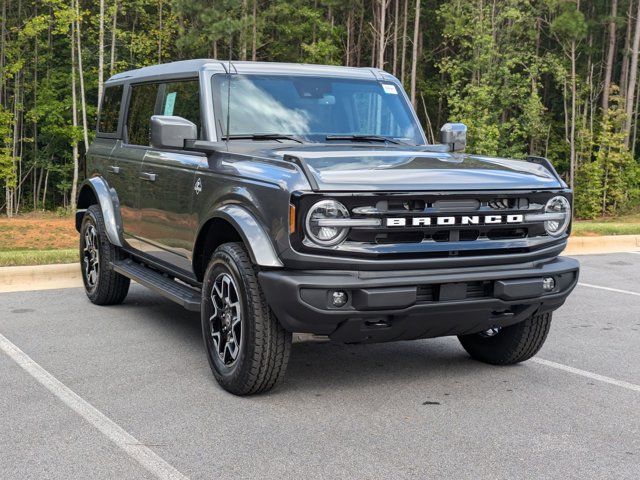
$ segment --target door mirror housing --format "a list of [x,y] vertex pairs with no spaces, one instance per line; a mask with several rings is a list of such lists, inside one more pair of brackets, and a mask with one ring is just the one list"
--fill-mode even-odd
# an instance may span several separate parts
[[178,116],[169,116],[153,115],[150,120],[150,144],[152,148],[165,149],[183,149],[185,146],[185,141],[193,141],[197,140],[198,134],[197,127],[193,122]]
[[462,123],[447,123],[442,128],[440,134],[440,142],[448,146],[450,152],[457,152],[464,151],[466,147],[467,137],[467,126]]

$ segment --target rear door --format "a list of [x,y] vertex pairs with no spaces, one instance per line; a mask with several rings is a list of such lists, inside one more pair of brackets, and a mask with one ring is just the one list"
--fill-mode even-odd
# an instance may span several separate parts
[[104,92],[101,104],[101,109],[98,121],[98,126],[95,139],[87,153],[87,164],[86,175],[90,177],[96,174],[100,175],[106,179],[108,185],[114,187],[114,177],[118,174],[117,159],[111,155],[120,133],[119,127],[121,107],[123,95],[123,85],[107,85]]
[[143,161],[149,147],[150,132],[149,127],[150,117],[156,112],[156,106],[158,87],[157,83],[130,85],[122,139],[117,143],[112,154],[112,158],[116,159],[117,174],[112,176],[119,199],[125,239],[128,243],[135,247],[135,239],[140,235],[140,191],[141,183],[140,174]]
[[[193,213],[193,197],[196,193],[197,168],[206,163],[206,157],[201,154],[177,150],[162,150],[149,147],[146,153],[140,174],[140,220],[138,237],[146,243],[145,252],[159,260],[186,271],[191,272],[191,254],[196,235],[197,223]],[[201,125],[199,95],[199,83],[197,79],[163,82],[158,89],[157,115],[180,116],[196,124],[201,133]]]

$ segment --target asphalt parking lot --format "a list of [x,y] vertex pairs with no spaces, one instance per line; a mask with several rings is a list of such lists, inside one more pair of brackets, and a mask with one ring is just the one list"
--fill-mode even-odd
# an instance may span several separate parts
[[581,282],[564,307],[556,313],[549,339],[536,359],[514,367],[492,367],[472,361],[454,338],[365,346],[348,346],[325,343],[295,343],[285,384],[271,394],[237,399],[218,387],[209,371],[201,340],[199,318],[136,285],[123,306],[97,307],[90,304],[80,288],[0,294],[0,479],[84,478],[353,478],[565,478],[640,478],[640,253],[581,256]]

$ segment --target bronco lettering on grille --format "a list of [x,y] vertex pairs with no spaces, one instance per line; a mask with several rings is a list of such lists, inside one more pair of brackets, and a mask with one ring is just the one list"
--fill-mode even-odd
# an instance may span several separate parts
[[524,218],[522,214],[512,214],[508,215],[487,215],[483,217],[475,215],[473,216],[450,216],[432,217],[386,218],[386,227],[399,227],[410,226],[417,227],[437,225],[438,226],[471,225],[509,224],[518,224],[523,222]]

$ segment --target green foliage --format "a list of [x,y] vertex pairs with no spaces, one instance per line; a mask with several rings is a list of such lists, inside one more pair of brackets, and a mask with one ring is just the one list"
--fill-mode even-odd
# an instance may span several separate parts
[[596,142],[598,149],[593,160],[583,163],[579,168],[577,174],[575,211],[579,217],[590,219],[607,214],[614,215],[620,213],[629,202],[637,187],[637,164],[632,157],[631,153],[625,145],[625,134],[622,129],[626,118],[622,99],[614,87],[610,101],[610,107],[603,117],[600,133]]
[[541,68],[540,59],[535,56],[535,33],[530,27],[535,21],[537,12],[528,0],[499,0],[495,2],[446,2],[437,11],[444,26],[443,37],[452,54],[441,59],[438,66],[450,79],[446,93],[448,101],[450,119],[467,123],[469,129],[470,149],[485,154],[521,157],[528,153],[538,153],[534,148],[539,146],[545,133],[543,128],[545,111],[538,89]]
[[16,178],[15,171],[13,167],[14,160],[13,155],[12,139],[13,127],[13,114],[0,105],[0,180],[4,180],[4,183],[9,186],[15,186],[16,182]]
[[[445,121],[462,121],[469,126],[469,151],[490,155],[521,158],[529,154],[547,156],[566,180],[570,169],[570,123],[575,125],[575,205],[577,216],[588,218],[625,211],[640,206],[640,167],[632,152],[640,153],[640,148],[625,148],[627,126],[623,111],[624,92],[613,92],[608,113],[599,110],[611,0],[584,2],[569,0],[422,0],[418,42],[416,94],[419,117],[427,129],[436,133]],[[368,67],[378,65],[380,0],[255,0],[243,0],[105,0],[105,75],[147,65],[187,58],[251,59],[254,42],[257,60],[330,64],[346,64]],[[21,205],[37,205],[45,177],[48,183],[45,206],[67,208],[73,175],[71,145],[78,142],[81,156],[85,150],[82,127],[71,126],[71,23],[80,20],[87,118],[91,137],[97,115],[99,2],[80,0],[79,16],[69,0],[23,0],[19,2],[6,1],[5,32],[0,64],[0,189],[14,191]],[[399,3],[399,18],[395,18],[395,1],[387,1],[384,68],[390,72],[394,65],[400,78],[403,26],[406,21],[404,84],[410,86],[415,1],[407,0],[408,14],[404,19],[404,0]],[[613,84],[619,85],[626,33],[628,0],[619,1],[618,28]],[[112,32],[113,16],[116,12],[116,29]],[[572,54],[577,72],[572,75]],[[577,114],[571,119],[574,100]],[[114,61],[111,65],[112,33]],[[401,37],[394,41],[396,29]]]

